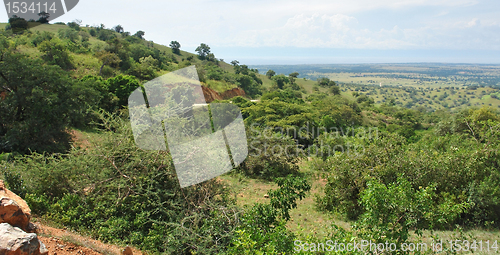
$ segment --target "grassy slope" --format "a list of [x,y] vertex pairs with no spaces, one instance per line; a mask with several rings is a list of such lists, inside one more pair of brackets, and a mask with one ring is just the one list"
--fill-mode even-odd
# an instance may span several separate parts
[[[86,75],[98,75],[101,64],[100,60],[89,54],[77,54],[69,52],[72,58],[76,68],[73,71],[72,77],[76,78],[80,78]],[[183,61],[187,60],[188,57],[192,57],[191,64],[196,65],[200,64],[202,61],[198,59],[197,54],[187,52],[181,50],[179,54],[173,54],[172,49],[167,46],[154,43],[153,47],[167,54],[172,54],[176,59],[179,64],[171,63],[175,69]],[[41,32],[45,31],[57,34],[60,29],[71,29],[65,25],[59,24],[43,24],[30,29],[33,32]],[[220,93],[236,87],[236,85],[217,81],[207,81],[207,83],[203,83],[202,85],[209,87]],[[106,42],[100,40],[95,37],[90,37],[89,41],[91,45],[90,48],[101,48],[106,46]],[[36,48],[24,46],[20,46],[19,48],[23,53],[31,55],[40,55],[40,52]],[[223,70],[234,73],[232,65],[221,61],[219,61],[219,65]],[[161,69],[157,74],[159,76],[169,72]],[[4,28],[9,23],[0,23],[0,29]],[[122,73],[118,70],[114,70],[115,75]],[[81,27],[82,30],[88,30],[91,28],[85,27]],[[146,44],[151,42],[144,40],[141,43]]]

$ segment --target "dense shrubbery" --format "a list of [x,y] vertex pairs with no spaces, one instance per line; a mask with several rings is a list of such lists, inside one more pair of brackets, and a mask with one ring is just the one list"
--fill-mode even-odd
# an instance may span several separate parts
[[283,177],[292,174],[298,174],[299,167],[296,165],[300,159],[304,157],[304,153],[291,137],[277,133],[269,132],[254,127],[247,132],[248,148],[248,158],[236,169],[248,176],[270,180],[272,180],[276,177]]
[[[98,140],[92,141],[94,145],[91,149],[83,149],[75,148],[65,155],[50,155],[34,154],[20,158],[13,162],[7,164],[5,170],[8,184],[22,183],[20,187],[11,186],[16,191],[23,195],[35,214],[80,231],[87,232],[100,240],[130,244],[146,250],[179,254],[190,254],[194,252],[205,254],[221,253],[228,249],[234,254],[255,249],[266,251],[290,251],[294,235],[286,229],[284,224],[289,218],[288,211],[296,206],[296,200],[302,199],[310,188],[304,179],[292,177],[276,180],[281,189],[270,191],[271,203],[259,205],[245,212],[235,206],[223,184],[215,180],[208,181],[188,188],[180,189],[170,156],[167,152],[144,151],[135,147],[129,125],[119,118],[106,116],[101,112],[103,125]],[[20,175],[25,182],[19,182]],[[248,242],[255,244],[248,248]]]
[[266,204],[257,203],[247,210],[243,216],[241,222],[236,231],[236,235],[229,250],[229,254],[283,254],[288,252],[292,252],[295,235],[286,228],[285,224],[290,218],[289,211],[297,206],[296,201],[304,198],[306,194],[311,188],[305,179],[299,177],[289,176],[285,178],[278,178],[275,180],[279,188],[273,191],[269,191],[270,203]]
[[132,139],[129,124],[117,118],[105,118],[100,141],[93,141],[97,145],[89,150],[75,148],[67,155],[50,155],[35,154],[21,158],[7,165],[6,171],[13,174],[21,174],[25,180],[26,192],[25,198],[35,213],[71,228],[90,233],[101,240],[132,244],[147,250],[186,253],[193,251],[204,253],[212,253],[226,248],[232,240],[233,229],[238,222],[223,215],[238,213],[232,208],[232,203],[222,184],[214,180],[181,190],[174,171],[170,155],[165,152],[143,151],[136,148]]
[[[12,190],[24,197],[35,213],[51,221],[85,232],[104,241],[131,244],[147,251],[175,254],[281,254],[293,252],[295,234],[285,227],[297,200],[303,199],[310,187],[299,170],[299,162],[307,157],[314,171],[325,175],[327,181],[323,195],[316,198],[318,209],[335,212],[354,222],[350,231],[333,226],[329,238],[344,242],[361,239],[401,244],[409,239],[412,230],[419,236],[424,229],[450,229],[457,225],[475,227],[498,227],[500,223],[500,115],[491,109],[468,109],[452,114],[446,111],[430,113],[422,106],[412,110],[400,108],[392,98],[378,108],[369,94],[353,93],[355,102],[340,96],[340,88],[328,78],[319,79],[313,94],[303,96],[306,90],[297,84],[298,72],[286,76],[267,71],[272,87],[265,91],[258,71],[233,61],[233,73],[217,59],[206,44],[200,46],[198,59],[175,50],[176,55],[159,50],[153,43],[144,40],[142,30],[132,36],[118,27],[113,31],[100,26],[86,29],[73,22],[57,33],[23,31],[23,23],[14,32],[0,32],[0,156],[2,176]],[[169,152],[142,151],[136,147],[126,117],[115,117],[113,113],[126,112],[127,96],[146,81],[164,73],[195,64],[201,82],[221,91],[239,86],[251,97],[262,95],[258,103],[239,97],[230,100],[241,108],[247,130],[249,157],[235,170],[249,177],[275,181],[280,188],[268,192],[270,203],[257,203],[247,208],[238,208],[227,185],[215,180],[180,189]],[[85,129],[94,134],[91,146],[70,144],[71,127]],[[100,42],[90,44],[90,36],[96,37]],[[37,53],[28,56],[21,53],[31,50]]]
[[462,123],[468,128],[463,128],[462,133],[458,132],[444,136],[436,137],[431,134],[424,137],[416,143],[409,143],[401,136],[382,133],[381,138],[367,145],[364,154],[353,158],[342,154],[326,159],[331,167],[331,171],[326,188],[326,195],[318,199],[318,205],[325,210],[337,211],[352,219],[356,219],[366,211],[361,204],[361,195],[367,187],[369,177],[382,185],[389,186],[398,181],[398,176],[402,176],[414,190],[427,189],[432,188],[437,196],[432,196],[432,209],[447,208],[457,208],[457,212],[451,217],[446,217],[439,221],[428,225],[435,227],[449,228],[458,223],[474,226],[481,225],[499,224],[500,196],[498,189],[500,182],[499,173],[500,158],[498,154],[499,144],[499,124],[497,115],[484,109],[468,111],[471,116],[483,116],[470,121],[464,120],[458,115],[456,124]]

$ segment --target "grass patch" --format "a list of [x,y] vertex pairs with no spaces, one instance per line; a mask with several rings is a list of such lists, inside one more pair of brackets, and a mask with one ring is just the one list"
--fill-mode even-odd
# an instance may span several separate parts
[[228,90],[230,90],[237,87],[237,85],[223,81],[209,80],[207,80],[205,84],[206,84],[206,87],[210,88],[216,91],[217,92],[222,93]]

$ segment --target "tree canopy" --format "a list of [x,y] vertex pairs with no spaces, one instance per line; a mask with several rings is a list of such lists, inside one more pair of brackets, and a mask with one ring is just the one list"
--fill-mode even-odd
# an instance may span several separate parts
[[201,43],[195,50],[198,54],[199,58],[203,60],[207,58],[209,56],[210,52],[210,48],[207,44],[203,43]]
[[169,45],[171,48],[173,53],[176,54],[180,54],[180,48],[181,46],[179,42],[177,41],[171,41],[170,45]]

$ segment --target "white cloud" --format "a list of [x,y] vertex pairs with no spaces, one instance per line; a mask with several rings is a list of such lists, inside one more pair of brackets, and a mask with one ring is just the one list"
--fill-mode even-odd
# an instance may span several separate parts
[[[259,0],[249,1],[215,0],[206,1],[190,0],[179,2],[167,2],[158,0],[140,1],[125,0],[119,3],[107,0],[83,0],[69,13],[57,20],[66,22],[76,19],[82,19],[84,24],[96,25],[102,23],[109,27],[120,24],[128,31],[133,33],[138,30],[146,30],[146,38],[166,45],[173,40],[179,41],[183,49],[192,50],[203,41],[213,47],[222,46],[259,47],[265,46],[278,47],[305,47],[373,49],[500,49],[500,1],[496,0],[360,0],[342,1],[320,0]],[[0,19],[7,21],[6,13],[1,13]]]
[[411,28],[400,27],[396,25],[389,29],[369,29],[363,28],[355,17],[342,14],[315,14],[310,15],[299,14],[290,18],[280,26],[272,28],[252,29],[240,32],[231,37],[216,43],[226,46],[267,47],[277,46],[275,47],[338,48],[374,49],[437,49],[441,48],[452,49],[500,49],[500,26],[495,23],[484,24],[481,20],[474,18],[464,21],[452,23],[436,23],[432,26],[427,24]]

